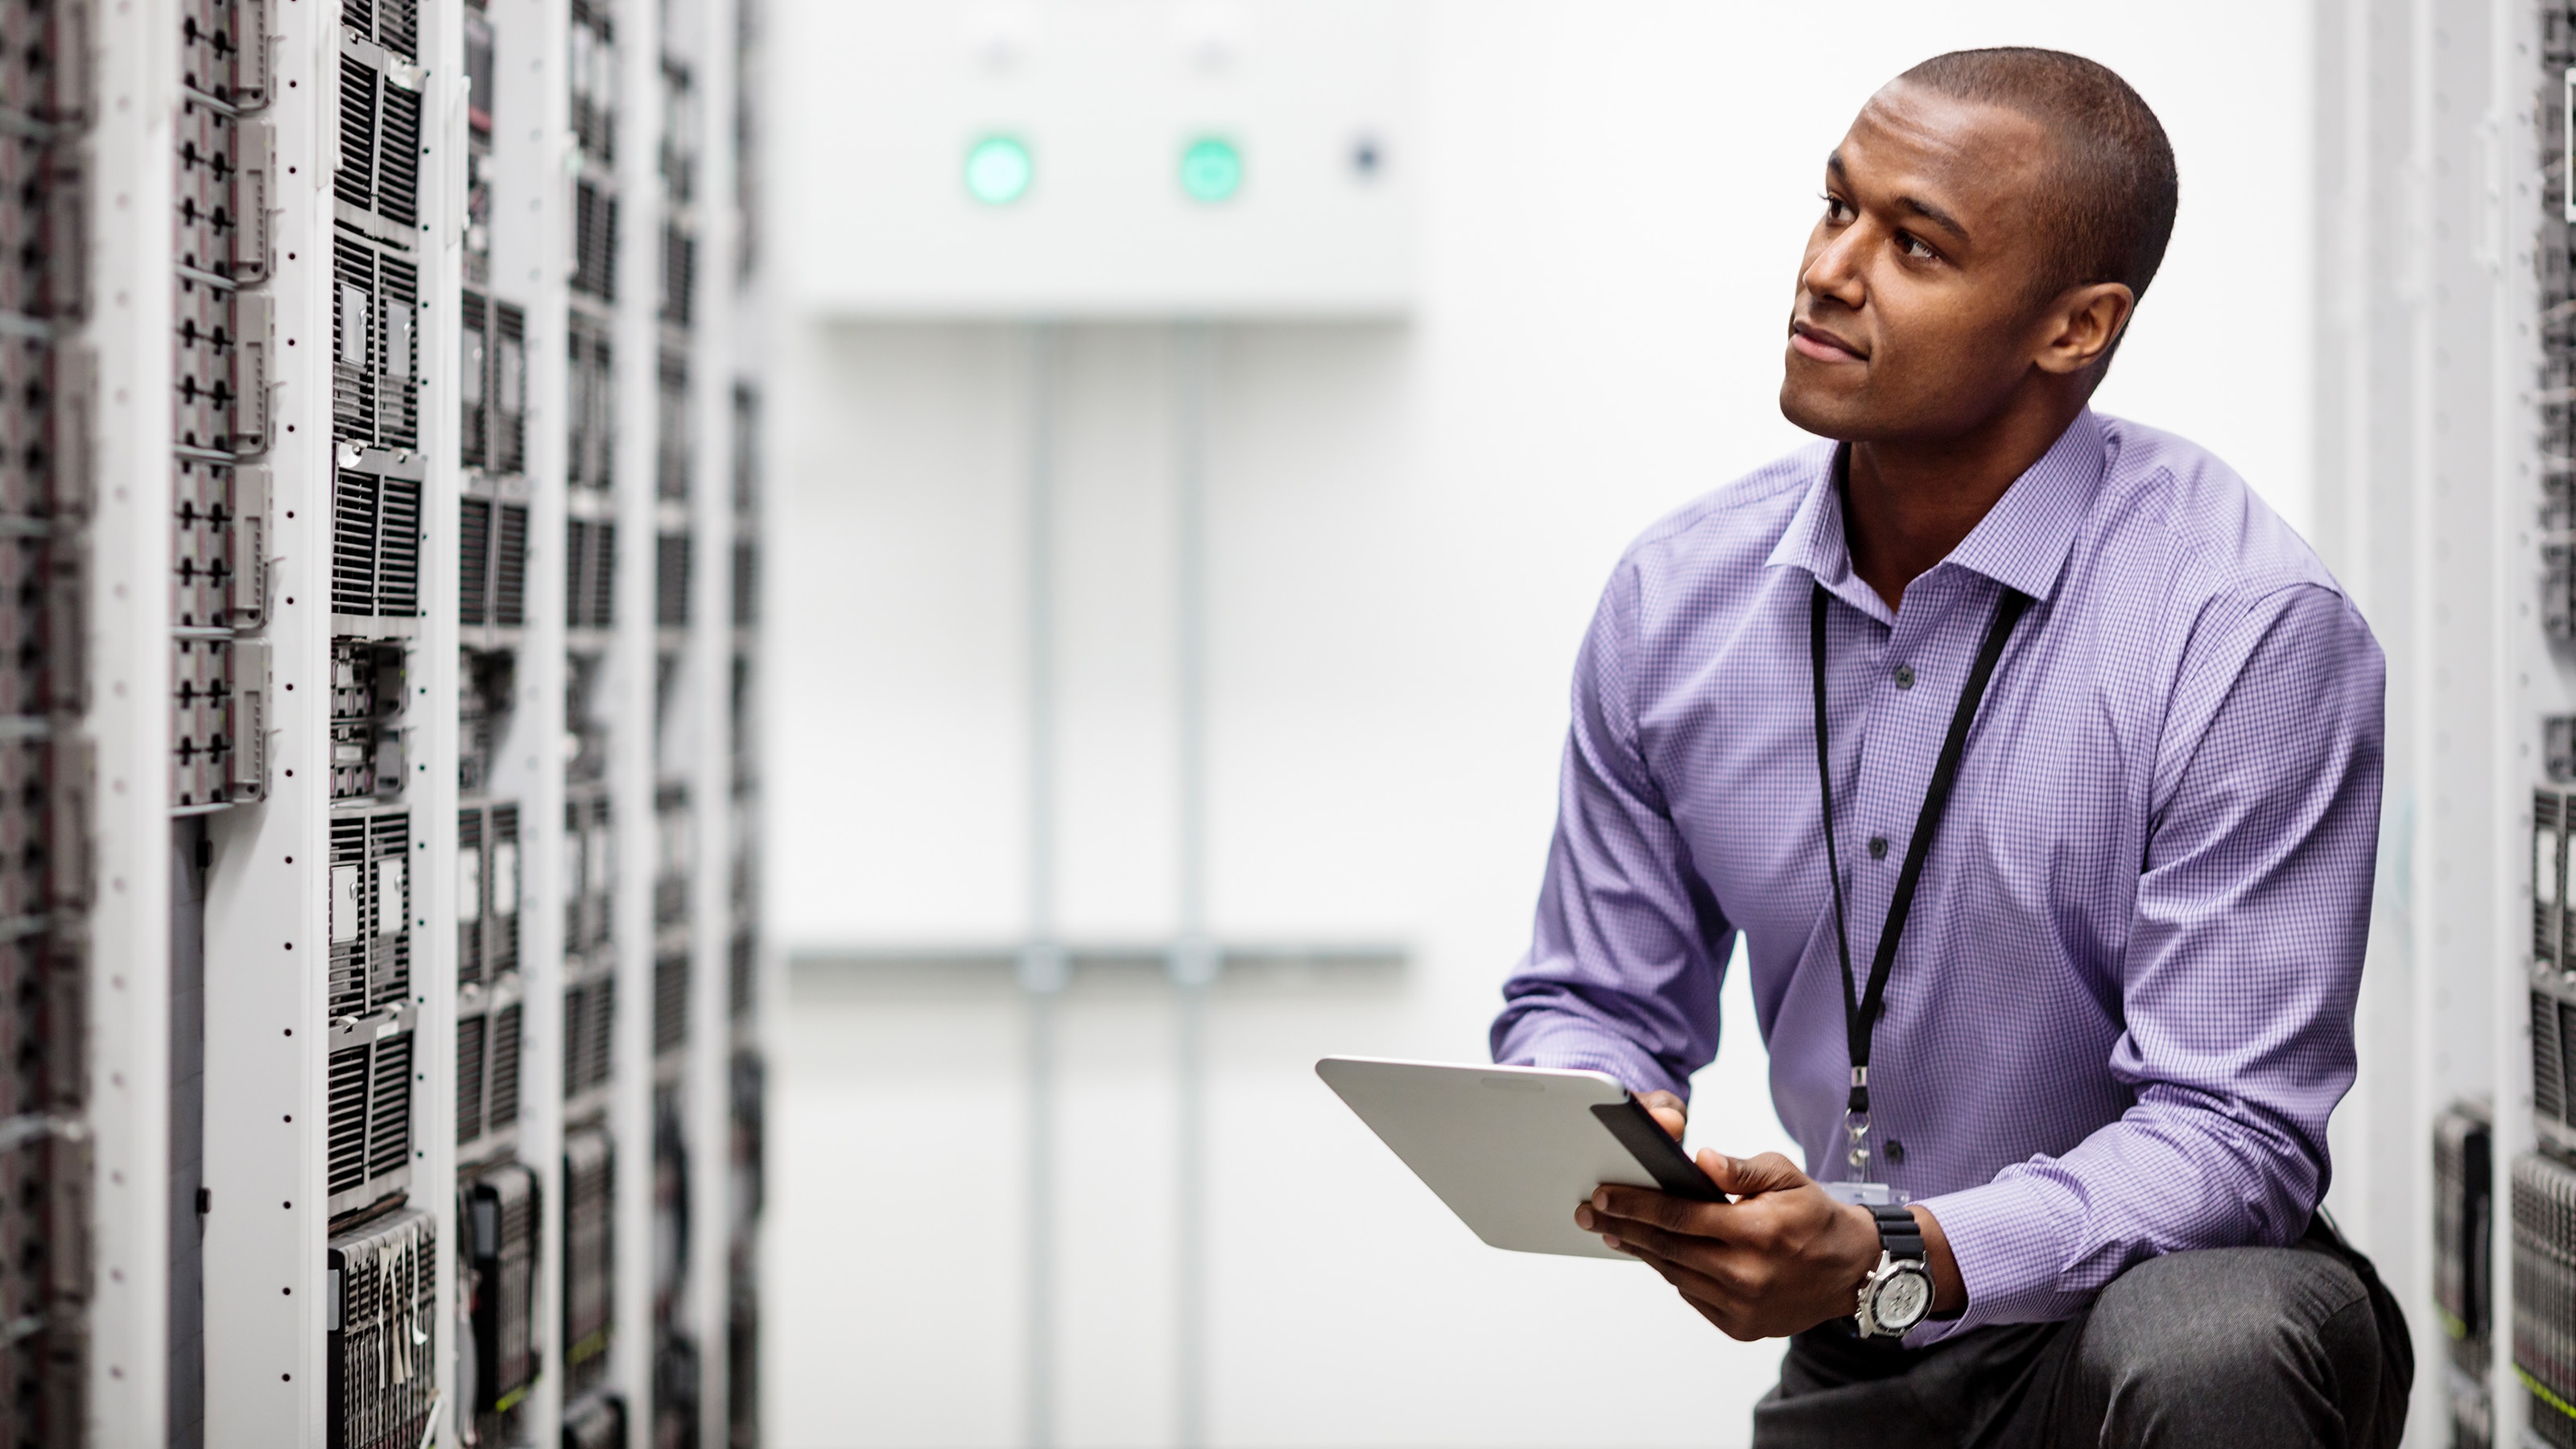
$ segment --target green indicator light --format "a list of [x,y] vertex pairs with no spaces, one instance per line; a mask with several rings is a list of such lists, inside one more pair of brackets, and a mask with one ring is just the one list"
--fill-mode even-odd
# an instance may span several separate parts
[[1024,195],[1033,181],[1034,167],[1030,152],[1022,142],[1009,136],[990,136],[977,141],[968,151],[963,172],[967,191],[976,201],[992,206],[1008,205]]
[[1191,143],[1181,156],[1179,177],[1183,192],[1196,201],[1213,204],[1229,200],[1241,187],[1244,169],[1241,154],[1231,142],[1217,138],[1201,138]]

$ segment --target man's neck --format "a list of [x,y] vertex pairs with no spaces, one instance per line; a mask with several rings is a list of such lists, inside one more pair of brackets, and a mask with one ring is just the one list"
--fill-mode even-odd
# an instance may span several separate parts
[[2018,477],[2042,457],[2082,409],[2080,399],[2070,408],[2017,410],[1966,436],[1933,444],[1858,442],[1848,447],[1844,497],[1845,538],[1854,570],[1893,610],[1899,609],[1906,585],[1948,556],[1988,513]]

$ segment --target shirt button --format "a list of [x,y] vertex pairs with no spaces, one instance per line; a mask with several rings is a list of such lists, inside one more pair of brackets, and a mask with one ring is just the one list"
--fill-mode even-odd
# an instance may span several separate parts
[[1874,859],[1883,859],[1888,852],[1888,840],[1883,836],[1873,836],[1868,843],[1868,849],[1870,856]]
[[1884,1155],[1890,1165],[1902,1165],[1905,1159],[1905,1150],[1901,1142],[1891,1138],[1885,1144]]
[[1900,690],[1910,689],[1916,680],[1910,665],[1900,664],[1894,669],[1893,676],[1894,682]]

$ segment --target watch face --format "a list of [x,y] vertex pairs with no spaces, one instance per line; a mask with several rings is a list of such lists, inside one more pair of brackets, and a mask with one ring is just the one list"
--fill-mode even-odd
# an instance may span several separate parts
[[1909,1328],[1923,1318],[1930,1306],[1931,1288],[1927,1275],[1914,1271],[1900,1271],[1886,1276],[1875,1288],[1872,1305],[1872,1317],[1880,1324],[1891,1329]]

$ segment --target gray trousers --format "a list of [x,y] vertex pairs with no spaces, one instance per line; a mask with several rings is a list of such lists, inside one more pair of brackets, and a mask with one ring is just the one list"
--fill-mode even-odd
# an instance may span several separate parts
[[2401,1314],[2372,1269],[2321,1217],[2295,1247],[2198,1250],[2146,1260],[2116,1278],[2083,1315],[2059,1323],[1993,1326],[1920,1351],[1857,1339],[1846,1323],[1825,1325],[1792,1339],[1777,1387],[1754,1408],[1754,1449],[1865,1445],[1873,1449],[2036,1449],[2040,1446],[2160,1446],[2379,1449],[2399,1443],[2412,1375],[2412,1352]]

